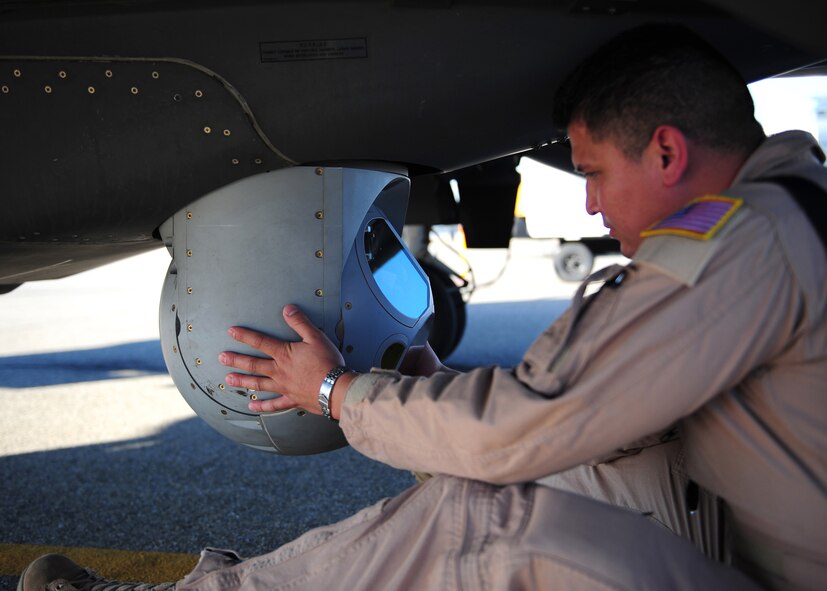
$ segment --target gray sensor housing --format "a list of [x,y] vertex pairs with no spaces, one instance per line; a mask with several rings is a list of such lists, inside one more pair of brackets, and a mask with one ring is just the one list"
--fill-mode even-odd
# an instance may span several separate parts
[[338,424],[300,409],[271,413],[254,413],[247,408],[251,397],[266,398],[280,395],[230,387],[223,382],[229,369],[218,362],[218,355],[225,349],[261,357],[261,353],[228,337],[229,326],[245,326],[285,340],[299,340],[282,319],[283,305],[295,302],[341,351],[349,368],[364,372],[373,367],[396,368],[410,345],[425,344],[433,312],[433,299],[427,277],[401,239],[410,183],[407,177],[389,172],[352,168],[292,167],[249,177],[212,192],[173,215],[159,229],[172,258],[161,295],[160,328],[164,358],[174,382],[193,410],[218,432],[239,443],[260,450],[289,455],[313,454],[335,449],[347,444]]

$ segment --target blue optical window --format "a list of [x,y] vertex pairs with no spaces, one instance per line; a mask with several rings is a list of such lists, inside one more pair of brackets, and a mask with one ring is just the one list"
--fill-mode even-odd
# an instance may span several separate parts
[[409,257],[402,244],[385,220],[376,218],[365,227],[364,241],[365,253],[370,270],[378,287],[390,303],[401,313],[410,318],[418,318],[428,309],[428,285]]

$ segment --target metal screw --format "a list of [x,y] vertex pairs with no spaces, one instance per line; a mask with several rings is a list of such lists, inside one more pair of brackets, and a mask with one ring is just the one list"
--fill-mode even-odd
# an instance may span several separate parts
[[315,295],[319,297],[321,297],[325,294],[324,293],[322,289],[318,289],[315,291]]
[[157,71],[153,71],[151,75],[153,79],[157,79],[159,78],[159,74]]
[[44,87],[44,91],[48,94],[50,94],[52,91],[52,87],[48,85]]
[[203,92],[200,90],[196,90],[194,94],[197,98],[201,98],[203,96]]
[[93,94],[95,93],[95,89],[93,86],[89,86],[87,89],[87,90],[89,94]]
[[233,158],[231,161],[233,165],[237,165],[239,164],[239,160],[237,158]]
[[351,302],[347,302],[345,303],[345,307],[347,310],[351,310],[352,308],[353,307]]
[[322,250],[317,250],[315,253],[316,258],[323,258],[324,254]]
[[196,365],[200,365],[202,364],[202,360],[199,358],[197,358],[195,359]]
[[318,175],[323,175],[324,171],[324,169],[320,167],[319,167],[315,169],[315,174]]
[[315,218],[319,220],[322,220],[324,217],[324,212],[320,210],[315,212]]
[[61,79],[65,79],[67,77],[67,73],[66,72],[61,70],[58,74]]
[[231,131],[228,129],[224,129],[223,132],[224,136],[229,136],[231,135]]
[[5,85],[3,85],[2,88],[2,92],[7,94],[9,91],[9,87]]
[[107,69],[106,71],[105,69],[105,76],[108,78],[112,78],[113,74],[112,70]]
[[176,102],[180,102],[182,99],[182,95],[177,93],[173,95],[173,100]]
[[250,399],[254,401],[258,399],[256,394],[252,394],[251,396],[250,394]]
[[137,95],[139,93],[139,89],[138,88],[133,86],[132,88],[131,86],[131,92],[133,95]]
[[190,249],[189,248],[186,252],[187,257],[192,257],[193,255],[193,251]]
[[15,69],[13,72],[14,77],[19,78],[22,76],[22,73],[20,69]]
[[188,211],[186,214],[186,218],[189,220],[191,220],[193,217],[193,215],[191,211]]
[[262,159],[260,158],[256,158],[254,161],[255,164],[258,165],[262,164]]
[[193,330],[193,326],[192,324],[188,324],[187,326],[187,330],[188,332],[192,332]]
[[178,351],[176,344],[175,346],[174,344],[172,349],[174,353],[177,353]]
[[212,130],[211,129],[209,126],[205,126],[203,129],[203,132],[206,134],[210,134]]
[[219,384],[219,389],[223,391],[224,389],[225,391],[225,385],[222,383]]
[[193,292],[193,288],[192,287],[188,287],[187,289],[187,293],[190,294],[194,293]]

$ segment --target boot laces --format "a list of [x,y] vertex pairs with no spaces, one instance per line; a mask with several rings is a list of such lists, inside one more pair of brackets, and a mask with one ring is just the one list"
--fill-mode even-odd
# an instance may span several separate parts
[[105,579],[92,570],[84,567],[85,574],[77,577],[69,581],[60,581],[51,586],[55,591],[174,591],[175,582],[168,582],[155,584],[138,582],[124,582]]

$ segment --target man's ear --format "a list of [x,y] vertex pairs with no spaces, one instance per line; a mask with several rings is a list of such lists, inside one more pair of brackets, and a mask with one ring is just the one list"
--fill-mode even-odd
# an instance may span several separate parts
[[649,150],[657,171],[665,187],[672,187],[678,184],[684,177],[687,170],[689,159],[689,149],[687,137],[677,127],[666,125],[661,125],[654,130],[650,143]]

